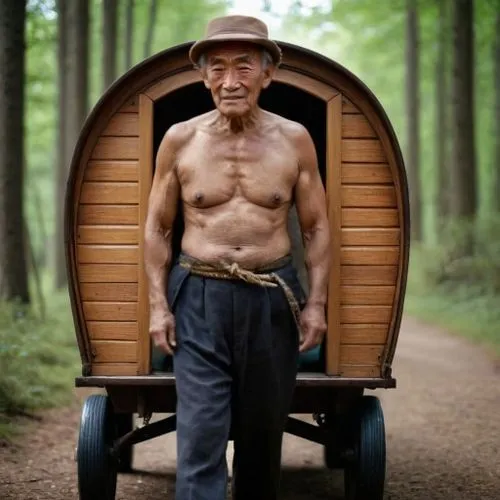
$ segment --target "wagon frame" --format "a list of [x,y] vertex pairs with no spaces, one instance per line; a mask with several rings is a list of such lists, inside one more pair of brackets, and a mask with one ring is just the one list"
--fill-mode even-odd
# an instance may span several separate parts
[[[289,416],[286,432],[324,445],[325,464],[330,469],[344,468],[346,495],[349,500],[382,499],[385,475],[385,434],[382,410],[378,397],[365,395],[366,390],[397,387],[391,368],[398,337],[405,293],[409,254],[409,209],[407,180],[402,156],[396,136],[382,106],[366,85],[339,64],[316,53],[288,43],[278,42],[284,50],[284,57],[275,79],[281,90],[294,89],[313,97],[324,110],[324,132],[317,132],[313,139],[324,147],[319,155],[328,202],[328,215],[332,232],[332,263],[327,311],[328,329],[325,345],[323,373],[299,371],[291,414],[314,414],[315,425]],[[190,42],[161,52],[132,68],[105,92],[87,119],[75,148],[66,190],[65,227],[65,245],[70,299],[82,364],[82,375],[75,379],[76,387],[103,387],[107,393],[89,396],[83,407],[77,453],[80,499],[114,498],[117,472],[131,469],[132,445],[175,430],[175,375],[171,372],[160,372],[152,370],[152,353],[148,330],[147,287],[142,256],[142,237],[158,137],[155,107],[169,96],[184,89],[197,95],[200,78],[187,58]],[[119,206],[112,214],[123,219],[130,205],[105,194],[106,182],[119,171],[121,176],[118,192],[136,175],[135,196],[137,218],[135,243],[122,252],[101,257],[114,246],[94,244],[105,229],[112,226],[106,207]],[[120,301],[103,301],[104,290],[116,290],[128,284],[122,277],[135,258],[136,264],[136,321],[116,321],[109,311],[114,305],[120,313]],[[348,335],[369,337],[371,328],[384,341],[371,351],[362,343],[363,362],[376,354],[376,364],[346,363],[340,354],[343,348],[342,339]],[[361,210],[379,230],[345,231],[344,219],[356,209],[355,201],[360,198]],[[117,360],[110,346],[129,346],[130,340],[108,340],[110,333],[135,338],[135,362]],[[345,131],[355,122],[371,141],[364,154],[368,162],[346,161],[350,154],[356,160],[356,139],[359,147],[364,139]],[[137,113],[137,135],[122,135],[123,140],[112,142],[106,130],[121,130],[116,117],[123,119],[122,131],[130,127],[131,120],[124,122],[127,114]],[[350,278],[353,283],[361,283],[357,290],[370,304],[343,305],[343,293]],[[101,270],[114,267],[113,255],[129,255],[110,285],[103,277],[86,280],[85,276],[97,276]],[[138,148],[135,170],[124,151],[124,159],[109,158],[109,150],[128,143]],[[367,297],[374,285],[373,294],[385,287],[393,292],[383,306],[367,308],[376,299]],[[165,419],[149,423],[153,413],[174,413]],[[133,413],[145,420],[144,427],[133,429]],[[356,323],[355,314],[362,311],[372,322]],[[343,252],[355,239],[362,252]],[[342,276],[343,268],[352,268],[347,278]],[[361,179],[368,171],[376,180]],[[393,227],[383,219],[390,214]],[[172,120],[177,121],[181,118],[173,112]],[[364,259],[358,267],[356,258]],[[345,116],[358,116],[357,121]],[[361,192],[370,199],[361,198]]]

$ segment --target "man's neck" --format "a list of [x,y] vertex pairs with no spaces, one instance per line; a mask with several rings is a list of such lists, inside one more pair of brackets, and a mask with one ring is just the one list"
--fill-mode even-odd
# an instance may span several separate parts
[[225,116],[219,112],[215,124],[218,129],[222,132],[228,132],[238,134],[250,130],[254,130],[260,121],[262,113],[260,109],[257,107],[246,114],[239,116]]

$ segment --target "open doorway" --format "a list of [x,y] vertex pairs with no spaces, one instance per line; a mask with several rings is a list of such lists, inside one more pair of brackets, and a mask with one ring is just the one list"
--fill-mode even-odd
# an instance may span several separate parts
[[[296,87],[280,82],[274,82],[261,95],[259,103],[262,108],[294,121],[299,122],[307,128],[315,145],[321,177],[324,185],[326,180],[326,122],[326,102]],[[174,124],[212,110],[214,106],[211,95],[201,81],[180,88],[170,93],[154,104],[154,112],[153,152],[155,159],[161,141],[166,131]],[[289,216],[289,227],[292,243],[292,253],[302,286],[307,293],[307,276],[304,264],[304,252],[295,207],[291,208]],[[323,345],[322,348],[302,356],[299,370],[310,372],[323,372],[325,367],[323,351]],[[182,210],[179,210],[174,228],[173,247],[173,258],[177,257],[180,251],[180,243],[183,230]],[[172,371],[171,360],[162,356],[153,347],[152,360],[153,371]]]

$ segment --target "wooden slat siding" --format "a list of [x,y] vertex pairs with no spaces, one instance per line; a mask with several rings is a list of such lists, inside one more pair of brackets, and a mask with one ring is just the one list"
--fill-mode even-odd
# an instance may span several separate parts
[[388,227],[396,228],[399,226],[398,211],[396,208],[342,208],[342,228],[353,227],[361,227],[365,228]]
[[119,108],[118,112],[125,113],[138,113],[139,108],[138,105],[139,101],[139,97],[137,93],[131,97]]
[[132,204],[137,204],[139,200],[138,193],[138,183],[134,182],[83,182],[80,200],[80,204],[123,204],[127,205]]
[[382,147],[381,142],[377,139],[342,139],[342,162],[363,163],[382,163],[386,162],[386,157]]
[[119,225],[79,225],[77,228],[77,243],[82,244],[128,244],[137,245],[139,241],[138,230],[138,225],[132,225],[123,226]]
[[135,363],[136,358],[137,342],[135,341],[118,341],[96,340],[92,342],[92,350],[94,354],[94,363]]
[[345,227],[342,228],[341,241],[342,246],[398,246],[399,249],[400,239],[400,228],[376,228],[372,227],[364,228],[353,228]]
[[139,216],[139,208],[137,204],[129,205],[113,205],[98,204],[94,205],[79,205],[78,210],[78,224],[85,225],[132,225],[137,227]]
[[394,186],[366,185],[342,185],[341,194],[343,208],[351,207],[354,208],[368,207],[373,208],[392,208],[397,206],[397,200]]
[[149,333],[149,284],[145,269],[144,246],[144,236],[148,207],[149,196],[151,189],[153,174],[154,153],[153,148],[154,101],[145,94],[141,94],[139,102],[140,152],[139,156],[140,162],[139,193],[140,200],[139,209],[139,232],[141,236],[139,242],[139,250],[138,273],[139,280],[138,299],[138,317],[139,337],[137,347],[137,375],[149,374],[151,370],[151,341]]
[[343,265],[340,268],[340,276],[342,286],[347,285],[393,285],[396,283],[398,270],[397,266],[384,266],[380,265],[374,266],[365,266]]
[[399,260],[399,247],[383,246],[368,246],[364,247],[341,247],[341,265],[397,265]]
[[91,340],[114,340],[137,341],[138,337],[138,327],[137,322],[121,321],[87,321],[87,327]]
[[97,142],[91,156],[91,160],[137,160],[139,155],[139,137],[122,137],[116,136],[114,137],[100,137]]
[[340,344],[340,355],[341,365],[361,365],[376,366],[380,365],[380,360],[384,346],[382,345],[352,345]]
[[82,283],[80,287],[80,292],[82,300],[89,301],[96,301],[103,302],[107,301],[112,302],[136,302],[138,294],[138,283]]
[[122,376],[137,375],[137,363],[94,363],[92,366],[92,375],[97,376]]
[[190,70],[177,73],[167,78],[164,78],[154,83],[144,90],[144,92],[139,95],[137,111],[140,111],[140,101],[142,95],[148,98],[153,102],[160,99],[169,93],[181,88],[197,82],[201,82],[202,80],[200,73],[194,69],[190,69]]
[[360,114],[343,114],[342,119],[342,138],[375,138],[377,137],[375,132],[368,121],[364,115]]
[[84,301],[82,303],[86,321],[137,321],[137,303],[131,302],[106,302]]
[[78,269],[79,283],[138,283],[138,268],[137,264],[79,264]]
[[342,96],[339,94],[327,102],[327,175],[326,184],[327,206],[331,240],[331,264],[328,288],[327,321],[328,326],[326,346],[326,374],[331,375],[337,375],[339,371],[340,321],[340,307],[341,285],[338,270],[340,266],[341,210],[341,178],[340,174],[342,158],[341,154],[341,142]]
[[358,107],[353,104],[348,98],[344,97],[342,97],[342,113],[343,115],[350,114],[361,114],[361,112]]
[[394,297],[395,286],[391,285],[381,286],[354,286],[344,285],[342,289],[341,301],[341,305],[384,305],[388,306],[392,305]]
[[138,113],[122,113],[118,112],[112,116],[106,127],[101,134],[101,136],[137,137],[139,133]]
[[377,164],[377,163],[370,164],[366,163],[342,163],[342,184],[393,184],[392,174],[388,164],[384,163]]
[[342,324],[384,324],[388,324],[391,318],[392,304],[390,305],[342,305],[340,312],[340,320]]
[[102,181],[125,182],[138,182],[138,161],[122,160],[123,161],[104,160],[96,160],[88,162],[84,175],[84,181]]
[[340,368],[339,373],[341,377],[352,378],[377,378],[381,375],[379,366],[353,365],[341,365]]
[[341,324],[341,344],[346,344],[353,345],[360,344],[381,345],[385,344],[389,325],[375,324]]
[[133,264],[137,263],[139,256],[138,245],[78,245],[77,250],[77,258],[79,263],[84,263],[89,264],[93,263],[100,264]]

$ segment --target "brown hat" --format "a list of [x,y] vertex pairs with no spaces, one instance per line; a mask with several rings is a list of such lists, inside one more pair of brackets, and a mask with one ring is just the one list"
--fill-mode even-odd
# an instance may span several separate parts
[[257,44],[268,50],[277,66],[281,61],[281,50],[275,42],[269,39],[268,29],[265,23],[255,17],[236,15],[230,15],[216,18],[209,21],[204,38],[193,44],[189,53],[189,57],[194,64],[197,64],[203,51],[217,43],[227,41],[243,41]]

